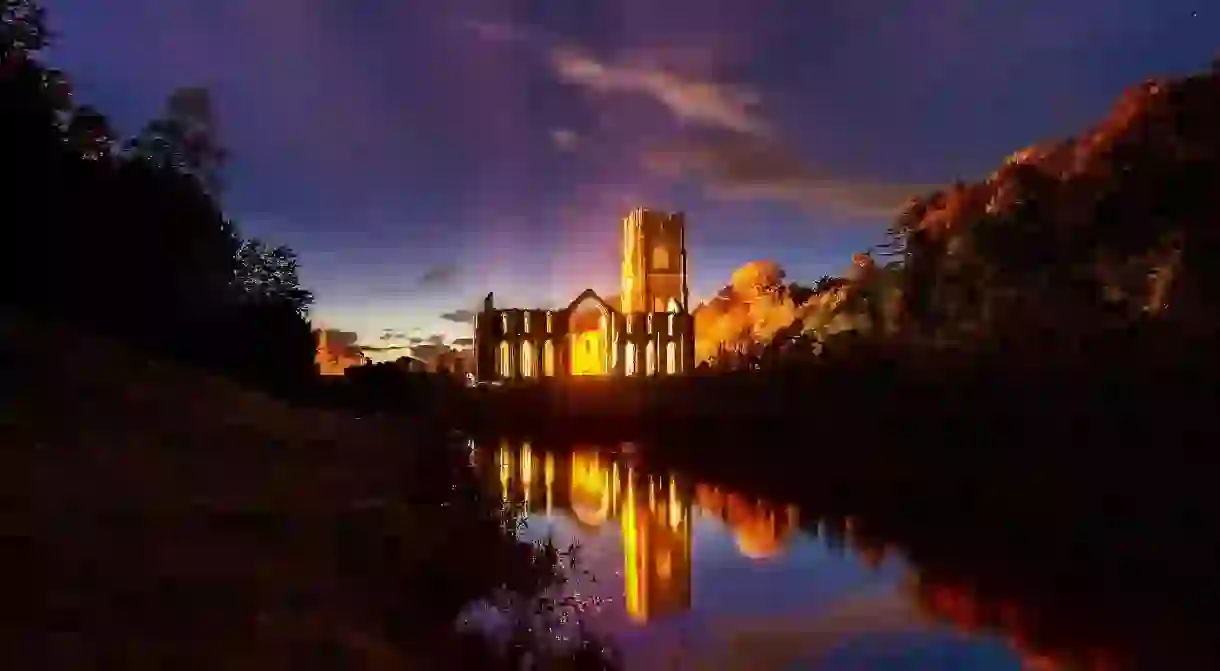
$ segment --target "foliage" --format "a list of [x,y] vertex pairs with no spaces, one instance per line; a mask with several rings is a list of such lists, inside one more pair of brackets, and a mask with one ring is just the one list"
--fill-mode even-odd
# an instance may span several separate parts
[[[909,200],[893,220],[876,252],[893,260],[881,266],[871,253],[856,254],[845,277],[823,277],[814,285],[812,298],[792,302],[806,341],[824,343],[843,334],[920,345],[1070,342],[1100,331],[1151,327],[1153,322],[1198,335],[1218,329],[1220,267],[1206,258],[1220,243],[1220,140],[1220,69],[1207,72],[1173,80],[1148,82],[1129,91],[1100,125],[1076,138],[1038,145],[1015,153],[987,179],[974,183],[959,182]],[[736,349],[774,337],[791,340],[791,330],[768,325],[791,310],[771,292],[754,290],[753,267],[740,269],[702,333]],[[748,316],[732,310],[730,303],[752,295]],[[737,319],[730,329],[720,322]]]
[[1220,213],[1220,134],[1212,121],[1220,115],[1220,77],[1214,72],[1161,82],[1150,82],[1126,93],[1103,124],[1078,138],[1019,151],[986,180],[913,199],[891,226],[889,249],[901,253],[904,275],[903,313],[914,329],[944,337],[991,336],[1047,329],[1070,332],[1123,323],[1153,315],[1197,323],[1216,313],[1215,266],[1203,260],[1218,241],[1215,223]]
[[216,121],[208,91],[194,87],[172,93],[161,118],[150,121],[137,137],[121,143],[108,119],[97,109],[74,101],[65,75],[40,63],[36,55],[49,41],[45,11],[33,0],[4,0],[0,5],[0,143],[6,179],[0,187],[5,209],[0,222],[10,249],[19,251],[0,276],[0,303],[116,336],[144,349],[177,356],[267,386],[287,380],[298,386],[313,366],[314,348],[306,320],[311,294],[300,286],[295,255],[286,247],[269,248],[257,240],[244,241],[235,225],[223,216],[217,198],[220,172],[226,157],[216,134]]

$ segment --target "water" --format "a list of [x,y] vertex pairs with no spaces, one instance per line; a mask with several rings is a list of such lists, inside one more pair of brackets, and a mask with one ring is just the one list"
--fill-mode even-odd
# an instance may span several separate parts
[[560,452],[540,451],[527,444],[505,444],[479,449],[474,455],[477,468],[499,486],[505,501],[521,506],[526,540],[550,539],[559,548],[578,547],[570,580],[553,595],[580,603],[581,617],[590,630],[611,640],[621,652],[627,668],[658,669],[1013,669],[1059,668],[1001,627],[978,626],[980,605],[971,603],[968,593],[922,576],[895,547],[860,532],[851,516],[822,517],[781,501],[770,501],[676,474],[646,473],[634,462],[629,449],[603,450],[589,447]]

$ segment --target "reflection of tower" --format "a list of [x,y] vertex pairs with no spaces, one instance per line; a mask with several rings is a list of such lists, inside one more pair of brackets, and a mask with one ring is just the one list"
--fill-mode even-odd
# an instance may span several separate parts
[[593,534],[612,527],[606,523],[618,517],[622,535],[625,608],[631,618],[640,622],[688,610],[691,602],[691,550],[692,540],[690,495],[680,491],[674,478],[663,479],[634,473],[630,467],[624,468],[595,449],[576,449],[566,457],[568,464],[563,466],[551,453],[535,450],[527,442],[515,450],[506,440],[496,453],[495,465],[504,501],[524,505],[531,512],[569,509],[572,519],[583,532]]
[[687,258],[685,243],[685,216],[681,213],[668,214],[637,208],[624,221],[624,238],[621,289],[621,312],[628,314],[635,312],[650,312],[685,311],[688,305]]
[[621,515],[624,550],[624,582],[627,614],[636,621],[644,622],[654,618],[688,610],[691,602],[691,544],[692,536],[689,504],[683,502],[672,476],[666,486],[647,476],[637,477],[628,469]]

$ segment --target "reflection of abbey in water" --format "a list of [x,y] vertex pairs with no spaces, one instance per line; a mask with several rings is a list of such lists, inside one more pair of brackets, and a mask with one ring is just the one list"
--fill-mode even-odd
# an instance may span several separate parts
[[506,500],[523,502],[530,512],[565,513],[585,529],[596,530],[616,522],[621,528],[626,613],[640,622],[689,609],[691,597],[692,498],[704,512],[722,518],[735,535],[739,550],[747,557],[762,559],[780,552],[786,539],[798,526],[796,509],[791,506],[782,514],[743,497],[703,485],[690,488],[673,477],[663,478],[640,473],[592,450],[578,450],[563,458],[534,450],[528,444],[515,451],[503,445],[497,453],[500,483]]
[[[621,294],[613,306],[588,288],[563,310],[519,309],[497,309],[489,292],[475,322],[476,375],[480,381],[577,375],[616,375],[620,376],[680,374],[694,369],[694,324],[690,313],[684,216],[637,209],[623,223]],[[582,310],[588,303],[593,310]]]

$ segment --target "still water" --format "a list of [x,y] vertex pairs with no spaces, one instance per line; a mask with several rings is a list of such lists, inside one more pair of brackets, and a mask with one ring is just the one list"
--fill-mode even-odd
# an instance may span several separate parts
[[962,595],[919,574],[894,547],[856,533],[852,517],[821,517],[780,501],[770,501],[676,474],[645,473],[632,460],[630,449],[579,448],[561,452],[540,451],[527,444],[503,444],[479,448],[472,454],[477,468],[523,513],[523,538],[536,541],[548,538],[558,547],[577,546],[577,568],[555,596],[579,603],[585,625],[615,643],[628,669],[1047,669],[1064,668],[1027,650],[1003,628],[964,627],[954,621],[954,613],[976,609]]

